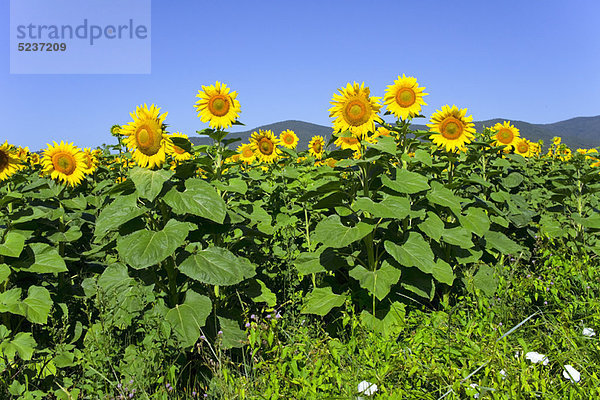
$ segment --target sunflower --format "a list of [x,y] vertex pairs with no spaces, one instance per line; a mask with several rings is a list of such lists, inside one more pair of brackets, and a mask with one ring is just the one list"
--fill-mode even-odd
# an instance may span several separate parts
[[112,126],[110,131],[112,136],[119,136],[121,131],[121,126],[116,124]]
[[361,145],[359,140],[357,137],[351,136],[345,137],[341,136],[336,139],[334,143],[336,146],[341,147],[342,150],[349,149],[355,150],[359,149]]
[[389,111],[395,115],[399,119],[406,119],[420,114],[421,110],[421,105],[427,105],[422,97],[429,94],[423,93],[424,87],[419,87],[415,77],[406,77],[403,73],[402,77],[398,76],[393,85],[389,85],[384,96],[384,103]]
[[238,117],[241,110],[239,101],[236,98],[238,94],[234,91],[230,93],[230,89],[226,85],[217,81],[215,86],[202,86],[202,91],[199,90],[196,96],[201,99],[196,102],[195,108],[202,122],[209,122],[210,127],[225,129],[231,126]]
[[90,148],[85,148],[83,152],[84,158],[84,165],[83,169],[85,174],[91,174],[96,170],[98,166],[98,162],[97,158],[93,155],[93,153]]
[[445,104],[440,112],[438,109],[432,116],[430,120],[431,124],[427,124],[433,134],[429,137],[434,143],[440,147],[445,146],[447,151],[461,150],[465,150],[465,144],[471,142],[475,133],[474,125],[472,122],[473,116],[465,117],[467,109],[459,109],[454,105],[451,107]]
[[391,131],[386,128],[379,126],[373,136],[376,138],[382,136],[391,137]]
[[23,166],[16,152],[12,146],[6,142],[0,146],[0,181],[6,180],[12,175],[23,168]]
[[353,85],[348,83],[346,89],[339,89],[340,95],[334,94],[332,103],[333,107],[329,109],[330,113],[330,117],[335,117],[334,126],[334,131],[337,132],[349,130],[355,135],[359,137],[365,136],[370,132],[375,132],[375,121],[382,122],[381,118],[376,114],[382,106],[379,102],[380,97],[369,97],[370,91],[368,87],[364,87],[364,82],[360,85],[354,81]]
[[299,140],[297,136],[294,132],[294,131],[287,129],[289,130],[282,131],[279,137],[279,139],[282,145],[283,146],[287,148],[292,149],[296,148],[297,145]]
[[309,154],[318,159],[321,159],[323,155],[324,151],[325,142],[323,137],[319,135],[318,136],[314,136],[309,143],[308,147],[309,149]]
[[533,148],[532,143],[528,140],[524,138],[517,138],[514,145],[515,151],[518,155],[519,154],[524,157],[531,157],[533,154]]
[[493,126],[491,130],[497,131],[493,137],[495,140],[494,145],[499,146],[505,145],[509,148],[514,148],[517,144],[520,137],[519,129],[511,125],[509,120],[502,123],[498,123]]
[[130,114],[134,120],[121,128],[120,134],[126,137],[124,141],[127,146],[132,152],[132,156],[139,166],[151,168],[156,166],[160,167],[166,160],[166,152],[169,152],[172,144],[164,132],[164,123],[167,113],[159,115],[160,109],[153,104],[149,109],[146,104],[136,108],[136,112]]
[[281,155],[281,151],[277,146],[280,141],[276,138],[271,130],[259,130],[259,133],[255,132],[251,135],[250,142],[255,155],[260,161],[268,163],[276,161]]
[[51,178],[73,186],[77,185],[82,181],[86,167],[85,157],[82,151],[71,143],[64,143],[62,140],[58,145],[55,141],[53,146],[49,144],[43,155],[41,162],[45,173],[50,174]]
[[246,164],[250,164],[254,161],[256,157],[253,149],[251,144],[242,144],[236,149],[240,155],[240,159]]
[[24,163],[26,162],[30,152],[28,147],[22,148],[24,147],[18,146],[16,152],[17,150],[17,157]]
[[[192,154],[179,147],[174,144],[173,143],[169,152],[169,153],[173,159],[177,162],[184,161],[192,158]],[[169,137],[176,137],[181,138],[188,139],[188,136],[179,132],[174,133],[169,135]]]

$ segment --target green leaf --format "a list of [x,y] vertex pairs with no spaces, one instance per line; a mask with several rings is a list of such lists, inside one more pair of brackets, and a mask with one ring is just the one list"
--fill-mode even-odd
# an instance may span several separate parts
[[96,221],[95,230],[95,235],[97,239],[102,239],[110,230],[117,230],[120,226],[145,213],[147,209],[141,208],[137,205],[138,195],[135,193],[129,195],[117,197],[112,203],[102,209]]
[[227,349],[232,348],[239,348],[243,347],[243,342],[247,339],[246,332],[240,329],[238,322],[233,320],[218,316],[221,331],[223,332],[222,339],[222,344],[223,348]]
[[519,186],[523,181],[524,180],[523,175],[517,172],[512,172],[506,177],[502,180],[503,186],[507,188],[514,188]]
[[490,221],[484,209],[472,207],[467,210],[466,215],[459,214],[458,218],[462,226],[471,232],[481,237],[489,230],[490,226]]
[[423,298],[431,300],[435,293],[435,287],[434,282],[430,275],[423,272],[418,269],[410,268],[402,271],[402,276],[403,278],[401,282],[402,287],[411,292]]
[[487,265],[483,264],[479,268],[473,279],[474,286],[484,292],[488,296],[493,296],[496,290],[497,286],[497,281],[493,273],[493,268]]
[[31,332],[18,332],[12,340],[8,341],[4,341],[0,346],[3,356],[7,357],[10,360],[14,359],[15,355],[18,354],[21,359],[26,360],[31,360],[34,350],[37,344],[33,338]]
[[0,313],[9,312],[13,314],[25,316],[25,312],[22,306],[21,297],[21,288],[13,288],[11,289],[0,293]]
[[416,267],[426,273],[431,273],[435,267],[434,256],[429,244],[428,244],[418,232],[410,232],[408,240],[400,246],[390,241],[386,241],[384,244],[386,251],[398,262],[402,265],[408,267]]
[[[301,253],[296,259],[294,263],[297,270],[300,274],[305,275],[322,272],[326,272],[326,270],[321,264],[320,258],[322,251],[318,252],[309,252]],[[322,246],[321,249],[325,249]]]
[[400,278],[401,272],[385,260],[377,271],[370,271],[361,266],[357,266],[348,273],[353,278],[359,281],[361,287],[367,289],[371,293],[375,295],[379,300],[383,300],[389,293],[391,286],[395,285]]
[[130,171],[129,175],[135,186],[136,190],[140,195],[140,196],[149,200],[152,202],[161,191],[165,182],[173,175],[174,172],[160,169],[155,171],[145,168],[135,167]]
[[0,244],[0,256],[19,257],[24,247],[25,237],[19,233],[10,231],[6,235],[4,243]]
[[397,302],[393,302],[388,310],[377,310],[376,315],[374,315],[365,310],[361,312],[360,317],[363,324],[385,338],[388,338],[392,336],[396,336],[403,330],[406,312],[405,309],[405,305]]
[[360,197],[356,200],[353,208],[356,210],[362,210],[370,213],[373,217],[380,218],[387,218],[402,219],[409,215],[410,209],[410,203],[409,198],[397,196],[386,196],[381,202],[377,203],[366,197]]
[[362,222],[360,222],[354,227],[348,227],[342,224],[339,216],[334,214],[323,220],[318,223],[312,236],[313,241],[316,243],[323,243],[326,247],[341,248],[345,247],[356,241],[360,240],[373,230],[373,226]]
[[11,270],[9,266],[6,264],[0,264],[0,284],[6,281],[10,275],[11,274]]
[[551,238],[556,238],[565,237],[566,233],[561,224],[549,215],[543,215],[540,219],[540,230],[541,234],[544,234]]
[[258,279],[253,279],[255,280],[250,280],[248,288],[245,289],[246,294],[256,303],[260,302],[264,302],[270,307],[274,307],[277,303],[277,299],[275,294],[266,286],[264,282]]
[[47,289],[39,286],[31,286],[28,290],[28,297],[23,301],[25,312],[25,316],[30,322],[40,324],[47,324],[47,318],[52,307],[53,303],[50,297],[50,294]]
[[200,179],[189,179],[185,181],[186,190],[183,192],[178,192],[174,187],[162,198],[172,209],[175,213],[180,215],[191,214],[222,224],[224,221],[226,213],[226,205],[224,201],[216,191],[215,188],[208,183]]
[[455,214],[459,214],[461,207],[460,198],[454,195],[452,191],[446,188],[440,183],[436,181],[432,181],[431,186],[432,190],[426,195],[427,199],[433,203],[442,206],[450,208]]
[[189,232],[189,225],[171,218],[162,231],[157,232],[144,230],[137,231],[127,236],[121,237],[117,240],[117,250],[121,258],[135,269],[142,269],[159,263],[169,256],[175,253],[176,249],[183,245]]
[[431,167],[433,166],[433,161],[430,153],[426,151],[421,149],[417,149],[415,152],[414,156],[414,160],[426,165],[426,166]]
[[183,261],[179,266],[179,270],[187,276],[199,282],[214,285],[227,286],[236,284],[255,275],[255,266],[247,259],[242,257],[238,257],[226,249],[218,247],[210,247],[190,256]]
[[68,199],[62,200],[61,202],[65,207],[66,208],[76,210],[85,210],[87,207],[87,201],[85,197],[81,194],[79,194],[79,196]]
[[122,292],[126,288],[130,286],[134,279],[129,277],[127,266],[119,263],[113,263],[108,266],[100,276],[96,284],[110,296],[115,292]]
[[333,308],[343,306],[347,296],[334,294],[331,287],[325,287],[323,288],[314,288],[312,292],[308,295],[306,303],[301,312],[305,314],[315,314],[323,316],[329,313]]
[[426,190],[430,188],[427,178],[421,174],[404,169],[396,168],[396,176],[394,180],[392,180],[388,177],[384,175],[381,179],[383,185],[399,193],[414,194]]
[[473,244],[471,240],[471,233],[461,226],[459,226],[449,229],[445,229],[442,235],[442,240],[447,243],[466,249],[473,247]]
[[176,306],[167,312],[166,318],[172,327],[175,334],[183,347],[189,347],[194,345],[201,335],[201,328],[204,327],[207,318],[212,311],[212,304],[210,299],[191,290],[187,290],[184,303]]
[[394,138],[392,137],[381,136],[377,138],[377,143],[368,143],[369,146],[379,150],[390,154],[395,155],[397,150],[397,145]]
[[444,231],[444,223],[435,213],[431,212],[427,212],[427,219],[423,222],[418,225],[419,229],[420,229],[430,238],[436,241],[439,241]]
[[503,254],[511,254],[516,255],[520,253],[523,249],[520,245],[515,242],[502,233],[495,231],[488,231],[485,235],[486,244],[486,248],[492,248],[497,250]]
[[20,269],[28,272],[37,273],[56,273],[69,271],[68,270],[63,259],[59,254],[56,248],[44,243],[30,243],[27,247],[24,253],[19,260],[12,265],[14,269]]
[[444,261],[440,259],[438,259],[432,273],[433,277],[439,282],[444,283],[451,286],[455,278],[452,267]]

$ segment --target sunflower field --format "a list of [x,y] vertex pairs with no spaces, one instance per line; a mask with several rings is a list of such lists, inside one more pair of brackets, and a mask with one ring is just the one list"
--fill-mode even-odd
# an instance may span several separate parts
[[[243,144],[226,131],[240,120],[241,106],[236,93],[219,81],[198,91],[195,108],[213,145],[193,146],[186,134],[168,131],[167,114],[154,104],[137,106],[129,121],[112,127],[106,137],[115,144],[84,150],[71,143],[55,142],[39,153],[6,142],[0,146],[0,340],[0,398],[33,399],[356,398],[592,398],[598,395],[600,347],[590,327],[600,323],[600,274],[597,270],[600,247],[600,156],[596,149],[569,150],[558,137],[547,148],[523,138],[509,120],[477,132],[466,108],[446,105],[431,115],[428,131],[412,130],[410,122],[420,117],[426,94],[413,77],[400,76],[380,97],[374,97],[364,84],[350,83],[333,95],[329,112],[333,120],[332,137],[314,136],[306,149],[297,148],[298,138],[293,131],[258,130]],[[545,352],[537,363],[529,350]]]

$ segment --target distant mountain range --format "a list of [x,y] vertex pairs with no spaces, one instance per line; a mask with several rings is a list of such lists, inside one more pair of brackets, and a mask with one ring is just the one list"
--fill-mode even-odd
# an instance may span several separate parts
[[[600,115],[592,117],[579,117],[549,124],[535,124],[514,120],[510,120],[513,125],[519,129],[521,136],[535,142],[544,140],[544,147],[548,147],[554,136],[561,136],[563,142],[572,149],[600,147]],[[306,149],[311,138],[315,135],[322,135],[326,141],[331,137],[332,127],[294,120],[288,120],[264,125],[248,131],[230,133],[228,138],[241,138],[243,143],[247,143],[253,131],[270,129],[278,136],[283,130],[290,129],[294,131],[299,138],[298,149]],[[490,127],[507,119],[492,119],[483,121],[475,121],[475,126],[478,131],[482,130],[483,126]],[[195,145],[212,143],[209,138],[199,137],[191,137],[190,139]],[[413,129],[428,130],[425,125],[413,124]],[[239,142],[230,147],[237,147]]]

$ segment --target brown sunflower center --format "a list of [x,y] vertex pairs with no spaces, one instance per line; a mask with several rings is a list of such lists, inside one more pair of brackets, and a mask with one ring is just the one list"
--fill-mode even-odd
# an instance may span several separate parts
[[513,141],[514,135],[512,131],[508,129],[505,128],[498,131],[496,136],[498,141],[504,144],[509,144]]
[[135,134],[137,145],[137,149],[142,153],[148,156],[152,156],[156,154],[160,150],[162,142],[163,135],[160,131],[151,127],[147,125],[143,125],[138,128]]
[[227,114],[229,110],[230,106],[229,101],[226,96],[219,94],[212,97],[209,101],[208,106],[209,110],[212,114],[216,116],[221,117]]
[[354,126],[359,126],[364,124],[369,120],[368,105],[364,101],[359,99],[355,99],[347,103],[344,114],[345,118],[349,125]]
[[254,153],[251,147],[248,146],[243,149],[243,157],[247,158],[251,158],[254,154]]
[[88,169],[92,168],[93,165],[91,155],[90,155],[86,153],[84,155],[84,161],[86,165],[87,170]]
[[8,154],[1,150],[0,151],[0,172],[4,171],[8,166],[9,164],[9,158]]
[[66,175],[71,175],[76,169],[76,161],[72,154],[68,153],[60,152],[53,155],[52,160],[53,166],[55,170]]
[[346,144],[350,145],[354,145],[358,144],[358,139],[355,137],[346,137],[342,139]]
[[529,146],[527,143],[523,142],[522,142],[518,144],[517,149],[519,153],[525,153],[529,150]]
[[291,145],[294,141],[294,139],[292,135],[288,134],[286,136],[285,134],[283,139],[285,143]]
[[415,103],[416,99],[416,96],[414,91],[410,88],[402,88],[397,92],[396,96],[396,100],[398,104],[402,107],[407,108],[411,106]]
[[273,153],[274,147],[273,143],[270,139],[266,138],[261,138],[259,142],[258,147],[259,151],[264,155],[270,155]]
[[314,152],[318,154],[319,153],[321,153],[323,148],[322,143],[321,141],[316,141],[313,145],[312,147]]
[[463,131],[463,126],[461,122],[457,119],[453,117],[447,117],[442,123],[441,129],[441,133],[443,137],[449,140],[456,140],[462,135]]

